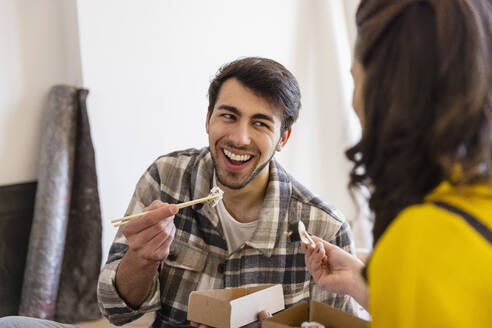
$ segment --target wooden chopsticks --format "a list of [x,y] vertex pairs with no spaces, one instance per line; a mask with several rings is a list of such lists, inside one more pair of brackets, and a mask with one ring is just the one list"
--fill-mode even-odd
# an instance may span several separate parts
[[[196,204],[205,202],[213,200],[220,200],[222,197],[222,191],[220,192],[211,192],[208,196],[198,199],[178,204],[176,204],[177,208],[180,209]],[[151,211],[147,211],[139,213],[112,220],[111,223],[114,223],[114,227],[117,227],[125,225],[125,224],[134,219],[142,216],[150,212]]]

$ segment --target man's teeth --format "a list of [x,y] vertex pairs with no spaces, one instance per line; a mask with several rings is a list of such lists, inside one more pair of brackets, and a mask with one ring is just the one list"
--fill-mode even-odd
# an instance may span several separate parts
[[244,162],[249,160],[252,156],[253,155],[237,155],[225,149],[224,150],[224,154],[229,158],[232,160],[236,161],[240,161]]

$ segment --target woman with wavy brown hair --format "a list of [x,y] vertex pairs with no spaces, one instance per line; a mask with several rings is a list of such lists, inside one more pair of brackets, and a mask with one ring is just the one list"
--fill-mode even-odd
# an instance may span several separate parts
[[[354,106],[364,130],[360,142],[347,151],[347,156],[354,164],[350,177],[350,188],[355,189],[363,187],[370,191],[369,204],[375,218],[373,231],[375,247],[366,271],[360,261],[336,247],[316,237],[317,247],[304,247],[307,265],[317,284],[328,290],[351,295],[370,311],[374,327],[489,327],[492,323],[492,55],[492,0],[362,0],[356,15],[358,34],[353,71],[355,85]],[[361,272],[368,273],[364,279]]]

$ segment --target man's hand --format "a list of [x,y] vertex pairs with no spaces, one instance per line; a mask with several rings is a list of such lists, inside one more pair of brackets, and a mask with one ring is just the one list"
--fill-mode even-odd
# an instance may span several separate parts
[[[264,310],[258,313],[258,320],[242,327],[243,328],[259,328],[261,327],[261,323],[266,319],[271,317],[272,316],[268,311],[264,311]],[[190,322],[191,326],[199,328],[209,328],[208,326],[194,322]]]
[[172,240],[173,240],[176,229],[174,225],[174,216],[178,211],[178,207],[159,201],[155,201],[149,206],[143,210],[150,212],[137,219],[132,220],[125,225],[122,232],[128,241],[129,248],[119,265],[116,274],[116,286],[120,294],[128,304],[135,308],[139,307],[145,299],[150,291],[152,284],[153,278],[160,263],[167,258]]
[[308,269],[317,285],[329,292],[347,294],[353,297],[363,306],[367,309],[368,303],[368,287],[361,275],[364,264],[354,256],[340,248],[317,237],[313,236],[312,237],[316,244],[314,248],[302,243],[302,247],[305,253],[305,262]]
[[159,263],[168,257],[170,245],[175,235],[174,216],[179,210],[175,205],[170,205],[157,200],[143,210],[150,212],[137,219],[129,221],[124,227],[122,232],[128,241],[129,247],[128,253],[133,253],[132,256],[143,264],[147,262],[154,263]]

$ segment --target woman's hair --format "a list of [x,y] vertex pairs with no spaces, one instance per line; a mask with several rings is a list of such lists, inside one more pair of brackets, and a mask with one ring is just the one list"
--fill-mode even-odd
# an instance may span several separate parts
[[442,181],[448,179],[453,183],[462,185],[482,181],[492,182],[492,110],[491,106],[492,54],[492,3],[488,0],[362,0],[357,12],[358,39],[354,56],[365,72],[362,92],[364,112],[363,135],[360,142],[346,152],[347,157],[354,163],[351,173],[349,186],[353,189],[366,185],[371,193],[368,205],[375,214],[374,237],[375,244],[388,226],[401,210],[410,205],[423,202],[424,197]]

